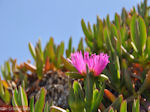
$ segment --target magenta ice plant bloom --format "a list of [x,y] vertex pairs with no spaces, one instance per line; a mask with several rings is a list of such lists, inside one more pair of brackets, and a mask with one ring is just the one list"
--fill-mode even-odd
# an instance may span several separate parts
[[86,64],[83,57],[81,50],[80,52],[71,53],[71,60],[70,61],[78,71],[80,74],[84,75],[86,72]]
[[108,58],[110,57],[106,54],[102,53],[98,54],[100,55],[92,54],[90,57],[89,54],[90,53],[86,52],[84,54],[84,60],[86,64],[87,64],[90,71],[94,73],[94,76],[99,76],[101,72],[105,69],[106,66],[109,62]]
[[98,54],[100,55],[93,54],[92,53],[90,57],[88,52],[84,52],[84,58],[81,51],[80,52],[76,52],[71,54],[71,59],[70,61],[79,72],[81,74],[86,74],[86,65],[88,66],[89,70],[89,71],[94,73],[94,76],[99,76],[100,74],[105,68],[109,62],[108,58],[110,57],[106,54],[102,53]]

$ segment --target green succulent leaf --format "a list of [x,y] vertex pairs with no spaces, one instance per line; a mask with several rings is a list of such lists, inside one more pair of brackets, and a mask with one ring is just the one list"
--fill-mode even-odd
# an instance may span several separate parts
[[0,96],[4,95],[5,91],[4,93],[4,89],[1,78],[0,79]]
[[84,96],[82,88],[80,84],[81,83],[79,83],[76,81],[74,81],[73,86],[74,91],[75,95],[76,98],[81,101],[80,104],[82,103],[83,106],[84,104]]
[[46,91],[44,88],[42,88],[40,94],[39,98],[36,102],[35,107],[35,112],[42,112],[44,108],[45,101]]
[[69,103],[70,108],[71,106],[71,111],[74,112],[78,112],[76,111],[80,112],[78,111],[83,112],[84,112],[84,101],[83,92],[80,84],[76,81],[74,81],[73,86],[70,90],[68,103]]
[[124,9],[123,7],[121,16],[123,23],[126,23],[128,13],[127,15],[127,12],[125,8]]
[[104,91],[105,87],[105,83],[104,82],[100,91],[97,90],[99,89],[95,89],[93,93],[93,96],[92,109],[91,108],[92,112],[96,112],[97,111],[100,104],[103,98]]
[[100,82],[104,82],[108,80],[110,79],[106,76],[107,75],[102,74],[99,76],[99,80]]
[[0,96],[6,104],[9,104],[11,99],[11,96],[8,90],[5,88],[5,90],[4,94],[2,93],[0,93]]
[[70,37],[68,45],[68,49],[66,50],[66,54],[67,58],[69,58],[71,54],[72,50],[72,37]]
[[65,68],[69,70],[74,72],[78,72],[74,66],[66,59],[62,56],[61,57],[62,63],[63,63]]
[[136,101],[135,99],[132,107],[132,112],[140,112],[140,102],[139,97]]
[[21,100],[22,106],[26,106],[27,108],[28,104],[28,101],[27,96],[23,88],[20,86],[19,91],[19,92],[21,96]]
[[55,58],[55,54],[56,56],[54,49],[54,41],[52,37],[51,37],[48,44],[48,54],[51,61],[52,62],[54,62]]
[[134,91],[132,81],[130,75],[131,74],[128,70],[126,61],[124,59],[122,62],[123,70],[124,75],[123,73],[123,75],[125,80],[125,84],[130,93],[134,93]]
[[30,101],[30,112],[35,112],[34,109],[34,96],[33,96]]
[[150,35],[147,39],[147,45],[146,46],[148,54],[149,60],[150,58]]
[[93,75],[90,71],[90,73],[88,73],[86,77],[84,82],[85,86],[85,96],[86,100],[85,105],[86,103],[86,108],[87,112],[91,112],[92,101],[93,97],[93,93],[94,79]]
[[13,91],[13,95],[12,102],[13,106],[19,106],[19,105],[18,102],[19,104],[18,99],[18,92],[17,88]]
[[115,112],[113,108],[111,106],[108,111],[109,112]]
[[49,112],[49,110],[50,112],[48,103],[47,101],[44,108],[44,112]]
[[27,45],[29,46],[29,50],[34,60],[36,60],[36,55],[35,50],[32,44],[30,43]]
[[136,50],[137,48],[139,54],[142,55],[143,55],[145,49],[147,36],[146,30],[146,26],[144,21],[140,16],[138,17],[135,15],[134,15],[131,20],[130,29],[131,33],[131,37],[132,41],[136,48],[136,49],[134,48]]
[[93,48],[93,43],[86,38],[85,37],[85,41],[88,46],[92,51]]
[[72,50],[72,37],[70,37],[68,47],[70,54]]
[[120,26],[121,20],[120,16],[116,13],[115,16],[115,24],[118,30],[119,28],[120,30]]
[[85,77],[80,74],[76,72],[66,72],[65,74],[70,77],[76,79],[80,79]]
[[112,44],[110,37],[110,32],[108,28],[106,27],[105,26],[103,33],[104,37],[104,41],[106,44],[107,49],[112,51],[111,52],[113,55],[115,51]]
[[121,103],[120,112],[127,112],[127,101],[125,100]]
[[87,28],[85,23],[83,19],[82,18],[81,23],[82,29],[86,37],[89,41],[92,41],[93,39],[91,31],[87,30],[89,29]]
[[36,59],[36,63],[37,71],[36,71],[39,79],[41,79],[43,74],[43,68],[44,64],[43,60],[44,62],[43,57],[40,52],[40,49],[36,47],[35,49],[36,51],[36,57],[37,55]]
[[109,107],[113,107],[115,109],[120,110],[120,106],[122,101],[123,101],[123,96],[121,95],[108,107],[105,111],[105,112],[109,112],[107,111],[111,108]]
[[83,51],[84,49],[83,43],[83,39],[82,37],[78,45],[78,51]]
[[104,43],[102,42],[104,41],[103,36],[103,23],[101,19],[97,16],[97,29],[98,35],[97,33],[98,37],[97,40],[97,44],[99,48],[102,48]]

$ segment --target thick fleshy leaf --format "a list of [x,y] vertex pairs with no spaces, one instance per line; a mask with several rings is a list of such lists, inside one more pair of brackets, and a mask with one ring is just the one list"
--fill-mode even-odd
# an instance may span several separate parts
[[0,96],[3,101],[7,104],[9,104],[11,99],[11,95],[7,89],[5,87],[4,89],[4,93],[0,93]]
[[126,60],[122,60],[123,72],[123,76],[125,80],[125,84],[130,93],[134,93],[134,91],[132,81],[130,75],[131,74],[128,70],[128,69],[127,65]]
[[70,37],[68,47],[69,52],[71,53],[72,49],[72,37]]
[[50,108],[50,112],[65,112],[67,111],[59,107],[55,106],[51,106]]
[[30,101],[30,112],[34,112],[34,96],[33,96]]
[[76,72],[77,72],[76,68],[69,62],[67,61],[69,60],[65,59],[62,55],[61,58],[61,59],[63,63],[65,68],[71,71]]
[[131,34],[131,38],[133,42],[133,43],[137,49],[139,54],[142,55],[144,52],[146,44],[147,35],[146,30],[146,26],[144,21],[140,16],[138,17],[135,15],[134,15],[131,20],[130,28]]
[[12,101],[13,106],[17,106],[18,104],[17,105],[18,101],[17,102],[18,98],[18,92],[16,88],[13,92],[13,96]]
[[121,95],[108,107],[105,111],[107,112],[111,106],[112,107],[115,109],[120,110],[120,106],[122,101],[123,101],[123,96]]
[[46,91],[43,87],[40,92],[40,94],[39,98],[36,102],[35,107],[35,112],[42,112],[44,108],[45,101]]
[[146,47],[148,54],[149,60],[150,58],[150,35],[147,39],[147,43]]
[[78,46],[78,51],[83,51],[84,49],[83,42],[83,38],[81,38],[79,43]]
[[119,29],[120,29],[121,20],[120,16],[116,13],[115,16],[115,24],[118,30]]
[[[17,87],[13,92],[12,103],[14,107],[16,107],[21,106],[18,98],[18,92]],[[17,111],[18,112],[22,112],[20,108],[17,108],[16,112]]]
[[92,109],[92,112],[96,112],[97,111],[100,104],[103,98],[104,91],[105,87],[105,83],[104,82],[100,91],[99,91],[96,89],[94,90],[93,95],[92,107],[91,111]]
[[30,52],[34,60],[36,60],[36,55],[35,50],[32,44],[30,43],[28,44]]
[[102,42],[104,42],[103,35],[103,23],[101,19],[97,16],[97,30],[98,34],[96,35],[98,35],[97,42],[98,47],[102,48],[104,43]]
[[111,106],[108,111],[109,112],[115,112],[113,108]]
[[49,106],[47,101],[44,108],[44,112],[49,112]]
[[54,41],[52,37],[51,37],[48,44],[48,56],[49,54],[50,61],[54,62],[55,58],[54,45]]
[[85,37],[85,41],[88,47],[92,50],[93,49],[93,45],[94,43],[90,41],[86,38]]
[[120,112],[127,112],[127,101],[125,100],[121,103]]
[[37,71],[36,71],[39,79],[41,79],[43,74],[43,70],[44,62],[43,63],[44,59],[43,61],[43,56],[41,55],[40,50],[39,48],[35,48],[36,52],[36,65]]
[[85,23],[83,19],[82,18],[81,23],[82,29],[86,37],[89,41],[92,41],[93,39],[92,34],[89,30],[88,32],[88,28],[87,28]]
[[57,68],[59,68],[61,63],[61,56],[63,56],[64,52],[64,42],[60,42],[62,43],[57,47],[56,56],[55,64]]
[[33,73],[37,72],[36,71],[36,67],[33,65],[27,62],[24,62],[24,64],[25,68]]
[[134,102],[132,108],[132,112],[140,112],[140,103],[139,96],[137,100],[134,100]]
[[27,96],[25,92],[21,86],[19,88],[20,95],[21,93],[21,98],[22,106],[28,106],[28,101]]
[[85,86],[85,93],[86,103],[85,101],[86,106],[86,110],[91,110],[92,102],[93,97],[93,93],[94,79],[93,75],[90,71],[90,73],[88,73],[86,77],[84,82]]
[[138,93],[139,95],[143,93],[144,91],[150,87],[149,84],[150,86],[150,71],[148,71],[147,75],[146,73],[146,77],[144,81],[144,82],[138,91]]
[[114,57],[116,58],[115,67],[116,65],[117,73],[117,78],[120,79],[120,66],[119,57],[118,56]]
[[73,86],[70,90],[69,97],[69,98],[68,102],[72,112],[80,112],[78,111],[83,112],[84,112],[84,101],[83,92],[81,87],[77,81],[74,81]]
[[105,27],[103,33],[104,37],[104,41],[106,44],[107,49],[110,50],[111,50],[112,54],[115,52],[115,51],[112,44],[110,37],[110,32],[107,27]]
[[67,58],[69,58],[71,54],[72,50],[72,37],[70,37],[68,45],[68,49],[66,50],[66,54]]
[[75,112],[76,108],[77,108],[75,100],[75,96],[73,88],[70,88],[68,100],[68,103],[71,109],[71,111]]
[[77,106],[77,110],[80,110],[82,112],[84,111],[84,106],[85,108],[84,101],[84,96],[82,88],[80,84],[81,83],[79,83],[76,81],[74,81],[73,86],[75,98],[75,101]]
[[127,12],[125,8],[123,8],[122,11],[121,16],[121,20],[122,18],[123,23],[126,23],[127,17],[128,16]]
[[2,84],[1,76],[0,79],[0,95],[3,95],[4,93],[3,82]]
[[65,74],[70,77],[72,78],[79,79],[83,78],[85,77],[80,74],[76,72],[66,72]]
[[99,80],[100,82],[104,82],[108,80],[110,79],[106,76],[107,75],[102,74],[99,76]]
[[104,92],[106,97],[112,102],[114,102],[116,99],[115,95],[112,93],[107,89],[105,89]]

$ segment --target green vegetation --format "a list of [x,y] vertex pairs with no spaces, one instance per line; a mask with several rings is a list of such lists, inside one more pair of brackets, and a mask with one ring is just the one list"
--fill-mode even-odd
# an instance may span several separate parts
[[[81,21],[82,28],[85,36],[86,47],[83,46],[83,39],[81,39],[76,50],[72,45],[72,38],[70,38],[67,49],[65,51],[64,42],[62,42],[58,45],[55,44],[52,36],[49,41],[43,50],[40,39],[37,43],[35,47],[29,42],[29,49],[35,63],[31,65],[30,61],[25,62],[17,66],[16,60],[10,59],[4,63],[1,67],[1,72],[4,80],[0,80],[0,101],[3,101],[2,105],[11,105],[15,107],[24,107],[17,110],[22,109],[25,111],[29,106],[31,112],[50,112],[97,112],[99,109],[103,112],[125,112],[129,111],[135,112],[139,112],[143,110],[148,111],[148,105],[150,101],[150,89],[149,91],[150,83],[150,8],[147,4],[147,0],[145,0],[139,6],[138,4],[137,11],[134,6],[131,11],[127,12],[125,8],[122,9],[121,15],[115,14],[114,20],[110,21],[109,14],[105,19],[101,20],[100,17],[97,17],[97,22],[91,26],[89,21],[87,25],[83,19]],[[46,93],[46,89],[41,88],[40,94],[38,99],[34,104],[34,97],[28,99],[27,89],[30,85],[29,79],[35,78],[35,82],[39,83],[43,78],[46,73],[47,75],[49,71],[55,72],[56,71],[60,71],[66,74],[69,78],[73,80],[73,85],[70,81],[69,85],[70,87],[70,92],[68,100],[69,108],[66,110],[52,105],[48,102],[45,103]],[[83,54],[86,51],[91,54],[95,53],[98,54],[102,52],[107,53],[109,57],[110,62],[99,77],[96,79],[92,77],[89,72],[84,76],[78,73],[76,68],[66,59],[70,58],[71,54],[77,51],[82,51]],[[66,53],[66,58],[64,58],[64,53]]]

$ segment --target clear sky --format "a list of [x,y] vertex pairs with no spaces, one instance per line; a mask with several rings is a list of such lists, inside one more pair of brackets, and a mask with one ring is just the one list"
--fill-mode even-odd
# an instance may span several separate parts
[[123,7],[129,10],[134,6],[138,6],[136,5],[142,1],[140,0],[0,0],[0,65],[4,63],[5,59],[6,60],[10,58],[8,57],[17,58],[19,63],[27,60],[28,59],[32,59],[28,49],[28,42],[35,44],[39,38],[42,40],[43,48],[51,35],[53,37],[56,44],[61,43],[59,42],[64,40],[66,47],[70,36],[74,37],[73,38],[73,44],[75,47],[78,43],[81,37],[83,37],[83,33],[81,27],[81,19],[84,18],[85,22],[90,21],[91,24],[96,22],[96,15],[99,15],[101,19],[105,17],[108,13],[113,20],[115,12],[120,14]]

